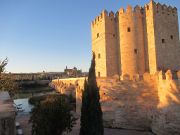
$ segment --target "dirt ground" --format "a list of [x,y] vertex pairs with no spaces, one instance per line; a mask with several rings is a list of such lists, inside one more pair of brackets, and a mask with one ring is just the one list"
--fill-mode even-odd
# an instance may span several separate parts
[[[145,132],[132,130],[127,130],[117,129],[113,129],[105,128],[104,131],[105,134],[103,135],[153,135],[153,134],[149,132]],[[16,119],[17,122],[19,122],[24,134],[25,135],[31,135],[31,124],[29,122],[30,115],[20,115],[22,116],[17,116]],[[79,131],[80,125],[79,127],[80,123],[78,119],[77,123],[73,129],[71,133],[65,133],[62,135],[79,135]]]

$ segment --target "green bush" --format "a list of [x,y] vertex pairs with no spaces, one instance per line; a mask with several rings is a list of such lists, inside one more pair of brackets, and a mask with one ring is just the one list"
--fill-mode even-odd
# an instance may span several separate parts
[[32,109],[30,121],[32,124],[32,135],[61,135],[64,131],[68,132],[71,131],[72,128],[75,123],[76,120],[71,112],[72,109],[70,104],[68,100],[67,101],[67,96],[61,95],[60,96],[56,95],[49,95],[46,97],[44,96],[40,98],[34,100],[38,101],[37,102],[34,108]]

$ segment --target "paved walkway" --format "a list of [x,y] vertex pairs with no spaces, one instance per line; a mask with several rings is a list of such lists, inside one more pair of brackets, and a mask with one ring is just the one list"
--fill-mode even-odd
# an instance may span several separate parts
[[[103,135],[153,135],[152,133],[148,132],[144,132],[132,130],[127,130],[117,129],[113,129],[105,128],[104,130],[105,134]],[[22,116],[17,116],[16,119],[16,121],[20,123],[20,127],[22,128],[23,132],[24,135],[31,135],[31,124],[27,121],[29,121],[29,115],[20,115]],[[78,119],[77,123],[73,129],[71,133],[64,133],[64,135],[79,135],[80,123]]]
[[[104,135],[154,135],[152,133],[148,132],[139,131],[131,130],[118,129],[114,129],[106,128],[104,130]],[[64,135],[79,135],[80,123],[80,122],[78,119],[76,126],[75,124],[75,128],[74,126],[71,133],[64,133]]]

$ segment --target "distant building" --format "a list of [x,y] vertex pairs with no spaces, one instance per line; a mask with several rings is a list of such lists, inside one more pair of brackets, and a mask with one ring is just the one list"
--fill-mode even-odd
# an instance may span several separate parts
[[44,71],[41,73],[12,73],[6,74],[10,76],[15,80],[18,81],[28,81],[43,80],[50,80],[54,79],[61,78],[63,73],[61,72],[44,72]]
[[73,77],[82,76],[82,70],[79,70],[75,67],[71,69],[68,69],[66,65],[66,69],[64,69],[64,72],[65,76],[69,77]]

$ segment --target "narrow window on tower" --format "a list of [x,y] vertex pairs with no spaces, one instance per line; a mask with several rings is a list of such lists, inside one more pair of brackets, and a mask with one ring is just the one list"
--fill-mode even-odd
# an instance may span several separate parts
[[98,72],[98,77],[100,77],[100,72]]
[[165,43],[165,39],[162,39],[162,43]]
[[174,35],[169,36],[171,37],[171,39],[175,38],[172,36]]
[[115,37],[115,34],[113,34],[113,37]]
[[97,33],[97,38],[99,38],[99,33]]
[[147,4],[147,10],[149,10],[149,6]]
[[137,54],[138,53],[137,49],[134,49],[134,53]]
[[131,31],[130,27],[128,27],[127,30],[129,33]]
[[100,52],[98,55],[99,60],[101,57]]

